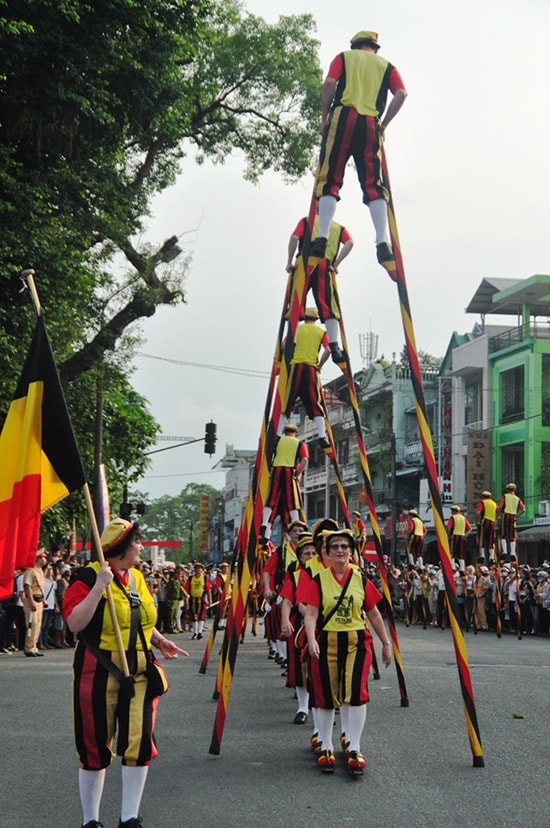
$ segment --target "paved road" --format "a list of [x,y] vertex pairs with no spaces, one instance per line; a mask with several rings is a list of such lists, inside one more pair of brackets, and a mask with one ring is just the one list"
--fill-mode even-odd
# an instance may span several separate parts
[[[191,653],[191,658],[168,664],[172,689],[160,702],[157,731],[160,755],[151,767],[142,809],[144,828],[184,828],[270,828],[274,826],[301,828],[356,825],[389,828],[466,828],[474,823],[485,828],[550,827],[548,776],[550,765],[549,693],[550,689],[550,639],[506,637],[498,641],[493,634],[470,635],[466,638],[485,763],[485,768],[473,768],[452,640],[449,630],[398,627],[410,708],[401,708],[394,667],[383,672],[381,680],[370,684],[371,698],[363,747],[369,765],[364,779],[350,780],[339,757],[335,775],[326,777],[317,770],[308,746],[310,727],[292,725],[296,705],[273,662],[268,661],[264,640],[248,636],[239,652],[220,756],[208,755],[216,707],[211,698],[217,657],[204,677],[198,673],[204,642],[191,641],[188,634],[176,637]],[[80,816],[70,714],[71,651],[49,651],[43,659],[26,659],[20,654],[0,657],[0,828],[34,828],[41,825],[59,828],[78,828]],[[117,762],[107,773],[102,815],[106,828],[117,828],[120,794],[120,774]]]

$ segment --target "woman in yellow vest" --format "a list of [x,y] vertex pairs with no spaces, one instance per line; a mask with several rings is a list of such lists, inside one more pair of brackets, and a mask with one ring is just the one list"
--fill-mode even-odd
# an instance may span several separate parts
[[[150,762],[158,753],[154,737],[154,727],[158,698],[147,694],[146,657],[139,632],[132,623],[132,607],[139,607],[139,621],[147,648],[154,644],[167,659],[189,655],[156,631],[156,607],[142,573],[136,568],[142,549],[139,526],[117,517],[107,525],[101,537],[105,563],[94,562],[80,569],[64,596],[63,611],[69,627],[78,637],[73,666],[73,714],[76,745],[79,758],[79,786],[84,828],[100,828],[99,811],[106,769],[114,758],[114,738],[117,731],[116,753],[122,757],[122,803],[119,828],[137,828],[141,823],[138,812]],[[122,666],[111,615],[108,607],[106,589],[109,585],[133,683],[134,696],[120,682]]]
[[364,613],[382,643],[382,655],[386,668],[391,662],[391,649],[384,623],[377,606],[382,596],[371,581],[355,566],[349,565],[354,546],[353,533],[346,528],[327,535],[326,546],[331,565],[317,572],[304,590],[303,602],[307,605],[305,622],[310,660],[310,691],[312,703],[317,709],[319,734],[323,749],[316,760],[323,773],[333,773],[336,761],[333,750],[333,729],[335,708],[340,708],[342,731],[345,736],[344,747],[347,767],[352,775],[363,775],[366,762],[360,751],[360,741],[366,718],[366,703],[368,699],[367,681],[372,659],[372,636],[365,624]]

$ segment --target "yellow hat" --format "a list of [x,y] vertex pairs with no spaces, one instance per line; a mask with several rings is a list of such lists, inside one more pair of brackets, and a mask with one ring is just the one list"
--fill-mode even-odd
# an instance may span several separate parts
[[127,536],[134,527],[134,524],[122,518],[118,517],[111,521],[104,529],[101,536],[101,545],[104,553],[114,551]]
[[312,319],[317,320],[319,319],[319,315],[318,311],[316,307],[306,307],[304,315],[305,320],[306,319]]
[[287,422],[284,426],[284,431],[291,431],[297,433],[298,429],[297,425],[293,423],[289,422]]
[[409,509],[408,512],[409,515],[414,516],[418,516],[418,513],[416,509]]
[[516,484],[514,483],[509,483],[506,485],[506,489],[515,490],[516,488]]
[[296,546],[297,551],[301,550],[304,546],[313,545],[313,539],[312,535],[308,532],[303,532],[299,537]]
[[487,497],[491,498],[492,497],[492,493],[490,491],[486,490],[481,493],[481,497]]
[[377,50],[380,48],[378,42],[378,33],[373,31],[365,30],[361,30],[354,35],[350,41],[352,45],[361,42],[369,42],[373,44]]
[[460,512],[461,511],[461,507],[457,505],[454,505],[451,507],[451,511],[456,511]]
[[294,528],[297,527],[301,527],[306,533],[309,529],[308,524],[300,520],[296,519],[290,522],[287,527],[287,531],[289,531]]

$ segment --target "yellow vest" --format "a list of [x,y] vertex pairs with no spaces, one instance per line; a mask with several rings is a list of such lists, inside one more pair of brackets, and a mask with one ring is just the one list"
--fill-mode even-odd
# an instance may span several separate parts
[[293,356],[291,360],[291,364],[303,363],[316,366],[318,365],[318,356],[321,343],[326,333],[325,329],[311,322],[306,322],[299,325],[297,333],[295,347]]
[[205,591],[205,577],[204,573],[199,576],[192,575],[189,580],[190,590],[190,596],[193,598],[198,598],[202,597]]
[[[365,588],[362,575],[359,569],[353,567],[351,579],[345,594],[336,611],[332,615],[327,624],[321,628],[333,632],[365,629],[365,624],[363,618],[362,611],[365,599]],[[345,583],[349,575],[348,571],[341,585],[336,578],[333,569],[329,567],[320,571],[316,574],[315,579],[319,585],[321,597],[320,621],[322,625],[322,617],[327,617],[337,603]]]
[[505,504],[504,505],[504,513],[507,514],[517,515],[518,510],[518,506],[520,499],[517,495],[508,493],[504,495]]
[[466,532],[466,521],[464,515],[460,514],[452,515],[453,523],[452,534],[459,536],[464,536]]
[[495,501],[489,498],[482,499],[483,509],[483,518],[491,521],[495,522],[496,518],[496,513],[497,505]]
[[[141,599],[140,610],[140,619],[147,645],[151,647],[151,638],[153,629],[156,623],[157,613],[153,597],[148,588],[142,573],[136,569],[132,569],[131,573],[134,583],[133,589],[139,593]],[[131,609],[129,600],[126,596],[132,588],[129,583],[127,587],[120,588],[112,581],[111,591],[124,647],[128,648],[131,620]],[[110,612],[107,603],[107,594],[105,589],[101,597],[105,599],[102,626],[98,647],[100,649],[114,652],[118,649]],[[88,566],[97,573],[101,566],[100,562],[93,562]],[[140,638],[138,633],[135,649],[139,650],[143,649]]]
[[300,442],[296,437],[292,437],[287,435],[280,436],[277,446],[275,456],[273,462],[273,466],[294,468],[296,464]]
[[[327,245],[325,254],[325,258],[332,262],[336,256],[339,250],[341,237],[343,226],[333,220],[330,225],[329,234],[327,241]],[[319,218],[317,215],[314,220],[313,230],[313,234],[312,238],[316,238],[319,232]],[[307,217],[305,220],[307,223]]]
[[343,55],[345,70],[345,86],[339,99],[342,105],[354,108],[359,114],[377,117],[382,114],[377,107],[378,98],[389,64],[384,58],[366,50],[357,49],[345,51]]

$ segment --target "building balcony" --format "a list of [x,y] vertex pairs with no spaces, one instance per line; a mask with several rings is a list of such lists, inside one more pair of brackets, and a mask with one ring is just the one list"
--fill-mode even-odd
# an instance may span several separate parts
[[525,332],[522,326],[517,327],[510,329],[488,339],[488,353],[493,354],[499,351],[506,349],[530,339],[550,339],[550,330],[535,325],[531,325],[528,333]]

